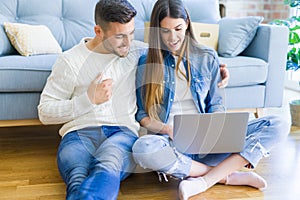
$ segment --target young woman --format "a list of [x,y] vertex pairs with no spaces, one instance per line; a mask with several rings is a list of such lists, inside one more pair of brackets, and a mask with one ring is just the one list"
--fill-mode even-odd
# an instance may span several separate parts
[[248,125],[246,141],[244,150],[239,153],[196,155],[188,155],[177,151],[172,145],[172,137],[173,115],[178,114],[225,112],[222,100],[217,84],[220,78],[219,64],[218,57],[215,51],[209,48],[202,46],[196,42],[190,23],[190,18],[181,0],[158,0],[153,8],[150,25],[149,49],[147,53],[140,58],[136,78],[138,111],[136,117],[140,124],[154,134],[149,134],[138,139],[133,148],[133,154],[136,162],[145,168],[149,168],[165,174],[184,179],[179,186],[179,194],[181,199],[186,199],[193,195],[203,192],[218,182],[229,185],[248,185],[262,190],[267,187],[266,181],[254,172],[242,172],[236,171],[243,167],[254,168],[262,157],[268,156],[271,148],[285,137],[288,132],[288,125],[274,116],[270,116],[250,121]]

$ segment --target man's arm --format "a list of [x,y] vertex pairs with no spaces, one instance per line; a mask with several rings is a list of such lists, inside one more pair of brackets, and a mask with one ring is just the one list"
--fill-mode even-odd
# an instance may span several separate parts
[[78,95],[79,96],[74,95],[75,86],[78,76],[78,75],[73,72],[65,60],[62,59],[57,61],[50,76],[47,81],[46,85],[41,96],[40,104],[38,107],[40,121],[45,124],[59,124],[68,122],[73,120],[91,111],[95,106],[103,103],[107,101],[111,98],[112,94],[112,79],[102,80],[102,73],[99,74],[91,83],[88,87],[86,92]]
[[89,99],[87,92],[81,94],[77,96],[74,96],[75,85],[77,80],[77,75],[72,71],[70,65],[61,55],[58,59],[54,65],[52,72],[48,78],[47,82],[41,95],[40,103],[38,107],[39,117],[40,121],[45,124],[59,124],[68,122],[75,119],[80,116],[90,111],[94,106]]

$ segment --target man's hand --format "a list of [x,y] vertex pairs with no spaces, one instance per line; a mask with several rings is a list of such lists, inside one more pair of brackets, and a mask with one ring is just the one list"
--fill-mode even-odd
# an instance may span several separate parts
[[111,98],[112,94],[112,79],[108,79],[101,81],[102,77],[102,73],[100,73],[92,82],[89,86],[88,89],[87,93],[90,100],[93,104],[101,104],[107,101]]
[[227,68],[227,65],[225,64],[220,64],[220,70],[221,78],[222,78],[221,82],[218,83],[218,87],[220,88],[224,88],[228,85],[229,77],[230,77],[229,72]]

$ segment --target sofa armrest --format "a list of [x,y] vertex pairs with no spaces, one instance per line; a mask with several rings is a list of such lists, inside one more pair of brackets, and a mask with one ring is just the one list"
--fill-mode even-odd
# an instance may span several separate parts
[[268,69],[268,76],[265,85],[266,86],[265,103],[264,107],[278,107],[282,105],[283,92],[287,53],[288,47],[288,39],[289,31],[287,27],[283,26],[279,26],[263,24],[258,27],[257,33],[251,44],[247,48],[242,54],[242,55],[259,58],[264,60],[269,64]]

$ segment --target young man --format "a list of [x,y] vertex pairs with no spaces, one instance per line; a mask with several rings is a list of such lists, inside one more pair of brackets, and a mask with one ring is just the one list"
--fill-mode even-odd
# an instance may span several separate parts
[[134,170],[136,165],[133,160],[131,153],[133,144],[137,138],[137,133],[139,129],[139,125],[135,120],[136,105],[135,90],[135,70],[139,55],[136,45],[132,43],[134,32],[134,18],[137,11],[125,0],[102,0],[97,3],[95,11],[96,26],[94,27],[95,37],[83,39],[80,43],[60,56],[55,64],[41,96],[40,104],[38,107],[40,120],[45,124],[63,124],[60,133],[62,139],[59,146],[57,158],[59,171],[67,186],[67,199],[106,199],[117,199],[120,181],[124,179]]
[[[62,54],[56,62],[44,88],[38,108],[40,121],[46,124],[63,124],[60,133],[62,139],[58,149],[57,161],[60,173],[67,186],[67,200],[78,199],[82,200],[89,199],[117,199],[120,183],[125,178],[134,170],[136,165],[132,157],[132,147],[137,138],[137,133],[140,125],[135,121],[136,106],[135,83],[135,75],[136,67],[140,54],[144,49],[133,40],[134,32],[134,18],[137,11],[125,0],[102,0],[97,3],[95,11],[95,20],[96,24],[94,28],[95,38],[85,38],[76,46]],[[227,69],[223,67],[220,72],[224,80],[220,83],[226,86],[229,75]]]

